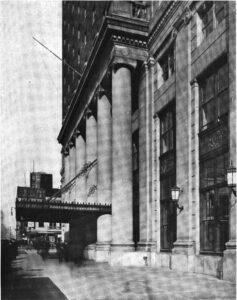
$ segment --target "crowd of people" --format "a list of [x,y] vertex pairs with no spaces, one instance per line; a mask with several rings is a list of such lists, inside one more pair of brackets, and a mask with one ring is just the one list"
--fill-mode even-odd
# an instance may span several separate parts
[[49,256],[49,252],[50,248],[55,248],[56,246],[57,256],[60,262],[64,260],[67,261],[68,261],[68,250],[67,243],[63,242],[62,242],[59,238],[57,242],[52,245],[47,239],[43,239],[43,238],[41,239],[37,239],[32,242],[32,246],[31,247],[35,248],[37,251],[42,257],[44,259]]
[[58,243],[56,245],[57,252],[58,258],[60,262],[64,260],[67,261],[68,261],[69,257],[68,248],[67,243],[60,241],[58,241]]

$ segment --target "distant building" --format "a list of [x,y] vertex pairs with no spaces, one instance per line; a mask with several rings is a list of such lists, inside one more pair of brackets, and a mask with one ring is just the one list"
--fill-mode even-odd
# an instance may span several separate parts
[[[235,282],[236,271],[236,197],[227,185],[226,172],[231,163],[236,167],[236,9],[235,1],[63,1],[63,111],[63,120],[58,139],[62,146],[62,187],[66,186],[86,164],[96,162],[93,168],[83,176],[75,180],[74,184],[62,194],[62,201],[104,204],[112,204],[112,213],[95,218],[86,215],[70,223],[70,238],[76,256],[83,246],[85,256],[98,261],[107,261],[113,265],[149,265],[177,270],[209,274]],[[178,187],[177,191],[181,191],[178,203],[171,199],[172,187]]]

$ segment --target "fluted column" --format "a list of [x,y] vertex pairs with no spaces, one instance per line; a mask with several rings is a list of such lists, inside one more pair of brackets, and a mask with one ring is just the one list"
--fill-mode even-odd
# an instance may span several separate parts
[[[94,116],[90,110],[89,109],[87,113],[86,124],[86,161],[87,163],[92,162],[96,159],[97,159],[97,127],[96,120]],[[89,172],[87,178],[87,202],[90,203],[96,203],[97,201],[97,165],[95,165]]]
[[133,246],[133,225],[132,196],[132,141],[131,118],[131,91],[132,93],[131,85],[131,71],[129,66],[119,65],[115,65],[112,75],[112,102],[113,100],[112,109],[112,165],[113,163],[112,172],[112,248],[118,247]]
[[[82,169],[86,162],[86,144],[84,139],[80,132],[78,135],[75,141],[76,147],[76,174],[78,174]],[[81,203],[86,202],[86,176],[84,175],[76,179],[76,202],[77,202]]]
[[97,139],[98,146],[97,144],[98,154],[98,180],[97,191],[98,203],[104,203],[108,204],[111,203],[112,191],[112,162],[111,139],[112,127],[111,110],[111,105],[107,97],[103,91],[99,91],[98,95],[97,110]]

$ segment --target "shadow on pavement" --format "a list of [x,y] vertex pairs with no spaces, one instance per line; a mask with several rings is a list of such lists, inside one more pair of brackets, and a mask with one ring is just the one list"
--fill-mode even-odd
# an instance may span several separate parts
[[11,282],[3,286],[2,287],[2,300],[33,300],[31,299],[38,300],[68,300],[65,296],[52,281],[47,277],[29,278],[23,278],[19,276],[14,277],[16,278],[12,278]]

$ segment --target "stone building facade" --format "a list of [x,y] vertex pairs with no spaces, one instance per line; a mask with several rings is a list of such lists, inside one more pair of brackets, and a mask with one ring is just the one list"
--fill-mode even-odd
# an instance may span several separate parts
[[[235,2],[213,1],[80,1],[65,1],[63,5],[63,123],[57,140],[62,144],[62,186],[66,185],[87,163],[96,162],[95,166],[82,177],[74,180],[74,184],[62,196],[65,201],[112,204],[112,214],[102,216],[97,219],[85,216],[70,223],[70,235],[74,256],[83,249],[86,256],[97,261],[107,261],[113,265],[149,265],[199,273],[211,274],[229,280],[235,280],[236,230],[236,198],[226,184],[226,170],[231,162],[236,167],[236,136],[235,25]],[[174,185],[181,188],[179,207],[184,206],[181,211],[171,199],[171,189]]]

